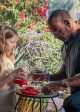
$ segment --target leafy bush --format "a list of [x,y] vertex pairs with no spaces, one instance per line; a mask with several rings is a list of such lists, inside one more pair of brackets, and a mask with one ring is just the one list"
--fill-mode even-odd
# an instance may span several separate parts
[[53,36],[49,31],[47,24],[47,19],[46,15],[48,8],[48,4],[47,0],[31,0],[33,1],[25,0],[0,0],[0,22],[1,24],[5,24],[15,28],[18,32],[20,37],[20,40],[15,51],[15,56],[16,60],[15,65],[17,67],[21,66],[20,65],[21,62],[22,66],[24,65],[30,67],[30,70],[38,69],[42,69],[46,70],[50,72],[54,72],[58,70],[60,67],[61,63],[60,48],[62,44],[62,43],[54,38],[53,37]]

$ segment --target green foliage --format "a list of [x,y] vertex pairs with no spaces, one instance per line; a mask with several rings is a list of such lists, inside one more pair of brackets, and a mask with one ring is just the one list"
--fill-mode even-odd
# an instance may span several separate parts
[[[60,41],[56,40],[53,36],[49,31],[47,24],[47,19],[45,15],[40,12],[40,10],[42,11],[43,6],[44,8],[44,0],[40,0],[37,2],[33,2],[25,0],[18,0],[19,3],[16,3],[17,0],[9,0],[6,2],[0,1],[1,5],[2,3],[2,8],[0,5],[0,23],[3,24],[8,25],[15,28],[18,32],[20,37],[20,40],[15,51],[15,65],[16,67],[20,67],[20,63],[21,63],[23,67],[23,65],[30,67],[30,70],[38,69],[42,69],[46,70],[50,72],[54,72],[58,70],[60,70],[59,69],[61,65],[61,61],[60,48],[62,44]],[[47,12],[47,8],[46,6],[46,10]],[[34,12],[37,11],[39,12]]]

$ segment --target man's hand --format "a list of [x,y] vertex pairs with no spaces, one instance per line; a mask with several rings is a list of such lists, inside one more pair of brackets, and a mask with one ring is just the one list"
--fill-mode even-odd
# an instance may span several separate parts
[[48,84],[42,88],[42,92],[47,94],[57,91],[61,91],[62,89],[62,92],[65,88],[62,84],[62,82],[60,81],[55,81],[53,82],[49,84]]

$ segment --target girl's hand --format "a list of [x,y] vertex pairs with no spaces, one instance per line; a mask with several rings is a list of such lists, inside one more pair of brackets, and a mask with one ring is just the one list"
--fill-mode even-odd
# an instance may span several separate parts
[[17,69],[11,72],[10,75],[13,80],[15,77],[21,77],[25,78],[29,76],[28,75],[23,68],[18,68],[20,69]]
[[6,84],[11,83],[9,82],[13,82],[13,79],[17,77],[21,77],[24,78],[28,76],[24,69],[20,68],[15,70],[14,69],[11,73],[11,70],[5,72],[0,78],[0,87],[2,87]]

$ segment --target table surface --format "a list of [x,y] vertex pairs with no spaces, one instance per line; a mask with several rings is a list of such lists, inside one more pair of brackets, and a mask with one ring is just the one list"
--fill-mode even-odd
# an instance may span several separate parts
[[20,93],[17,89],[16,94],[17,94],[21,96],[29,97],[34,98],[53,98],[59,96],[59,93],[58,92],[54,92],[51,94],[47,94],[39,93],[38,95],[34,95],[24,94]]
[[[20,96],[31,97],[31,98],[53,98],[59,96],[59,93],[58,92],[54,92],[52,94],[44,94],[44,93],[41,93],[40,87],[37,88],[32,85],[29,85],[29,84],[26,87],[33,87],[40,92],[39,94],[36,95],[31,95],[31,94],[30,95],[29,94],[23,94],[19,91],[19,87],[16,89],[16,94],[20,95]],[[36,83],[36,87],[38,84],[43,84],[44,82],[43,81],[33,81],[33,83]],[[25,87],[21,87],[21,89],[24,89]],[[48,84],[49,82],[47,82]],[[46,83],[46,82],[45,82]]]

